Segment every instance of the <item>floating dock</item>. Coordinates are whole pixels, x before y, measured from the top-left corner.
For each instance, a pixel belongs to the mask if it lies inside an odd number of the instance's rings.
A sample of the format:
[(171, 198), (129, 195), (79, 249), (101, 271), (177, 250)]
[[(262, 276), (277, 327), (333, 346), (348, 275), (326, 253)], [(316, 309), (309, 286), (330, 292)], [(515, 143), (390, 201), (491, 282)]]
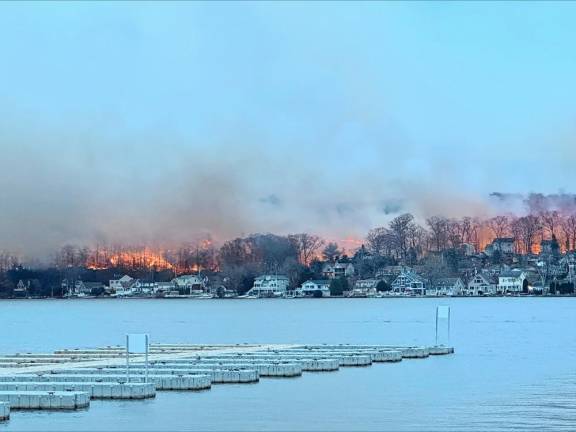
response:
[(141, 399), (152, 398), (156, 396), (156, 386), (152, 383), (116, 383), (110, 382), (106, 383), (100, 382), (0, 382), (0, 391), (36, 391), (67, 392), (72, 391), (88, 393), (91, 399)]
[(0, 401), (7, 402), (11, 409), (61, 410), (71, 410), (88, 407), (90, 398), (87, 392), (65, 391), (15, 391), (0, 391)]
[(209, 390), (213, 384), (246, 383), (255, 383), (264, 378), (286, 378), (299, 377), (308, 372), (334, 372), (344, 367), (366, 367), (379, 363), (394, 363), (410, 359), (424, 359), (430, 356), (446, 355), (454, 353), (454, 348), (442, 346), (423, 347), (416, 346), (360, 345), (335, 344), (313, 345), (262, 345), (250, 344), (228, 345), (150, 344), (147, 368), (142, 354), (130, 354), (130, 367), (126, 367), (125, 348), (120, 346), (109, 346), (97, 348), (59, 350), (52, 353), (21, 353), (0, 355), (0, 421), (10, 419), (10, 409), (41, 409), (64, 410), (84, 408), (89, 406), (90, 399), (145, 399), (155, 397), (156, 392), (173, 390), (184, 391)]
[(9, 419), (10, 415), (10, 407), (9, 403), (0, 401), (0, 421), (4, 421)]

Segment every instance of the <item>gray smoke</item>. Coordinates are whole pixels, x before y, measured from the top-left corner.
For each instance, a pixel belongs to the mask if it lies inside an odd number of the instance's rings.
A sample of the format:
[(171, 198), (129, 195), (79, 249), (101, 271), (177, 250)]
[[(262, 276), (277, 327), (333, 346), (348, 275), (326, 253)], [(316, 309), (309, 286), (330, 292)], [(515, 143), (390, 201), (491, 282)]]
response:
[[(409, 176), (402, 170), (380, 170), (362, 166), (360, 157), (347, 172), (340, 171), (346, 160), (339, 167), (295, 154), (291, 149), (270, 151), (270, 145), (246, 143), (258, 140), (232, 138), (203, 144), (138, 134), (112, 136), (87, 130), (66, 132), (51, 130), (17, 130), (5, 127), (13, 133), (2, 137), (2, 159), (0, 163), (0, 218), (0, 250), (9, 250), (33, 258), (46, 259), (64, 244), (93, 245), (97, 242), (170, 246), (209, 235), (217, 242), (256, 232), (271, 232), (282, 234), (293, 232), (311, 232), (336, 241), (347, 237), (362, 239), (372, 227), (383, 225), (399, 213), (412, 212), (422, 223), (427, 216), (440, 214), (458, 217), (467, 215), (490, 216), (498, 207), (478, 194), (459, 189), (458, 183), (445, 174), (440, 181), (433, 175)], [(398, 166), (410, 166), (412, 162), (398, 157)], [(499, 201), (510, 201), (509, 196), (501, 195)], [(385, 161), (383, 152), (375, 155)]]

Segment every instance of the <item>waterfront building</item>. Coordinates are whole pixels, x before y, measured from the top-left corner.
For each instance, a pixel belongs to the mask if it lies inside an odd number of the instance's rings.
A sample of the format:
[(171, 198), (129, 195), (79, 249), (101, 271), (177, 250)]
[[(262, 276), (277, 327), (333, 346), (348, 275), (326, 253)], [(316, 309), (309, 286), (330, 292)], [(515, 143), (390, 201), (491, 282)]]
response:
[(377, 286), (381, 279), (371, 278), (369, 279), (361, 279), (356, 281), (352, 291), (351, 296), (362, 296), (364, 297), (375, 296), (377, 292)]
[(434, 282), (434, 283), (431, 287), (426, 289), (426, 295), (441, 296), (456, 296), (461, 294), (465, 288), (465, 286), (461, 278), (457, 277), (450, 277), (446, 278), (441, 278)]
[(103, 283), (97, 282), (87, 282), (79, 280), (75, 283), (74, 287), (73, 294), (82, 296), (97, 295), (104, 293), (105, 287)]
[(416, 273), (404, 268), (392, 284), (392, 292), (397, 293), (411, 295), (424, 295), (426, 292), (426, 284), (424, 280), (421, 276)]
[(316, 297), (314, 296), (329, 297), (330, 295), (330, 280), (309, 280), (304, 282), (301, 287), (297, 288), (295, 293), (297, 297)]
[(127, 275), (123, 275), (120, 279), (114, 279), (109, 281), (109, 286), (110, 290), (115, 292), (115, 295), (120, 297), (133, 295), (135, 291), (134, 285), (139, 281)]
[(502, 294), (513, 293), (522, 293), (524, 289), (524, 284), (528, 284), (526, 277), (526, 273), (521, 270), (512, 270), (501, 273), (498, 278), (498, 292)]
[(263, 275), (255, 278), (253, 287), (247, 293), (248, 296), (266, 297), (281, 297), (285, 294), (289, 284), (289, 280), (288, 277), (280, 275)]
[(466, 287), (463, 291), (463, 294), (468, 295), (478, 296), (487, 295), (492, 295), (496, 294), (497, 290), (498, 282), (494, 277), (486, 273), (476, 273), (469, 281)]
[(198, 274), (199, 275), (182, 275), (173, 279), (172, 281), (175, 285), (177, 289), (188, 290), (191, 294), (193, 291), (202, 292), (206, 291), (207, 287), (207, 278), (202, 276)]

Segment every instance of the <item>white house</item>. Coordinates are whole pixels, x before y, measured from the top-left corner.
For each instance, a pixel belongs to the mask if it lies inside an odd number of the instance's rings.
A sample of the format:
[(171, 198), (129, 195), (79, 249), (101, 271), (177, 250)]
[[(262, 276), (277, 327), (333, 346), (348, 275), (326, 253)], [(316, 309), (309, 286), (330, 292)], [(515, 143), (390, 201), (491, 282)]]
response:
[(289, 280), (287, 276), (271, 275), (265, 275), (255, 278), (253, 287), (248, 291), (247, 295), (261, 297), (280, 297), (285, 294), (289, 284)]
[(176, 286), (174, 282), (170, 281), (171, 282), (156, 282), (156, 287), (154, 293), (167, 293), (176, 290)]
[(481, 273), (477, 273), (472, 277), (468, 283), (466, 289), (462, 292), (467, 295), (479, 296), (486, 295), (492, 295), (496, 294), (498, 282), (491, 276), (487, 274)]
[(74, 283), (74, 294), (86, 295), (90, 295), (94, 292), (104, 292), (105, 288), (104, 284), (97, 282), (86, 282), (79, 280)]
[(115, 291), (116, 296), (129, 296), (134, 294), (135, 290), (134, 286), (137, 282), (137, 280), (127, 275), (123, 275), (120, 279), (109, 280), (109, 288)]
[(523, 292), (524, 283), (526, 279), (526, 272), (519, 270), (514, 270), (501, 273), (498, 278), (498, 292), (503, 294), (510, 293), (519, 293)]
[(207, 278), (200, 275), (182, 275), (172, 280), (176, 287), (177, 288), (188, 290), (191, 292), (194, 291), (205, 291), (207, 283)]
[(447, 296), (456, 296), (461, 294), (465, 287), (465, 286), (461, 278), (457, 277), (452, 277), (448, 278), (443, 278), (439, 279), (434, 283), (433, 287), (426, 289), (426, 295)]
[(342, 263), (336, 262), (338, 263), (328, 263), (324, 264), (322, 271), (324, 277), (331, 279), (339, 278), (344, 277), (349, 277), (354, 275), (354, 268), (353, 264), (349, 263)]
[(411, 271), (403, 269), (402, 271), (394, 281), (392, 284), (392, 288), (393, 292), (397, 293), (401, 293), (411, 295), (424, 295), (426, 290), (426, 286), (424, 279), (417, 274)]
[(377, 292), (376, 288), (381, 279), (377, 279), (374, 278), (370, 279), (361, 279), (356, 281), (354, 285), (353, 289), (350, 296), (374, 296)]
[(330, 280), (309, 280), (301, 284), (303, 285), (296, 290), (296, 296), (301, 297), (311, 296), (315, 296), (319, 295), (323, 297), (330, 297)]

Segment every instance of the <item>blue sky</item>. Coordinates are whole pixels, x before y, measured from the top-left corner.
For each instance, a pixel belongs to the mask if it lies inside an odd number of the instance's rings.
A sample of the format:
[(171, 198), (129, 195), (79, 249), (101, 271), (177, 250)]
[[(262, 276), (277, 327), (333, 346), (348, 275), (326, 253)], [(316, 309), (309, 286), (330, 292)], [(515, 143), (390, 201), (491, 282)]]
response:
[(570, 192), (575, 179), (575, 132), (576, 2), (546, 2), (278, 3), (27, 2), (0, 4), (0, 98), (2, 162), (0, 204), (8, 209), (0, 240), (10, 245), (35, 241), (38, 213), (47, 245), (126, 232), (156, 238), (173, 229), (175, 237), (185, 224), (188, 233), (217, 231), (224, 237), (255, 231), (317, 230), (325, 235), (358, 234), (390, 218), (381, 210), (391, 202), (423, 216), (441, 212), (462, 214), (483, 211), (488, 192)]

